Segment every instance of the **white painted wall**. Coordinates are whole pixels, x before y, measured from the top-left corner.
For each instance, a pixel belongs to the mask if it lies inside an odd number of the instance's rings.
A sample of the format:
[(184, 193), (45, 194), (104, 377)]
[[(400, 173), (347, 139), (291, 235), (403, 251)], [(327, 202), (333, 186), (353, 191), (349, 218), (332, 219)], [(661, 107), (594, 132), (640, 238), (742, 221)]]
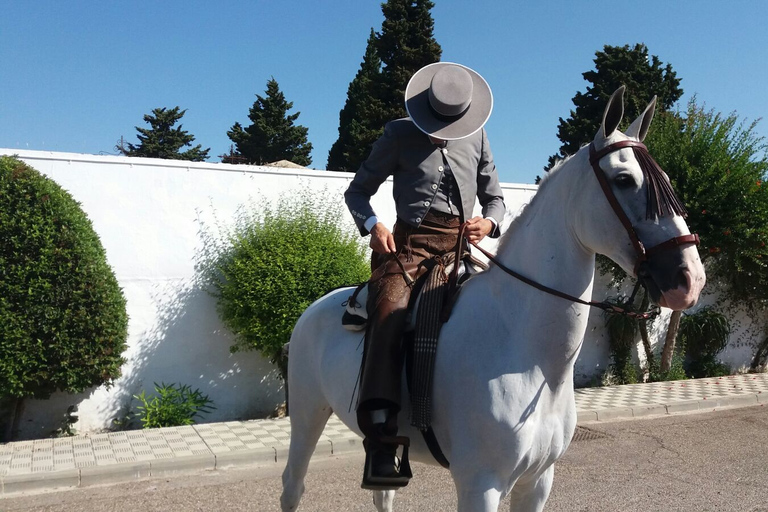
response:
[[(71, 193), (91, 219), (127, 299), (130, 318), (128, 348), (122, 377), (110, 388), (101, 387), (76, 396), (60, 393), (46, 401), (29, 401), (22, 420), (22, 437), (41, 437), (58, 427), (68, 404), (78, 404), (80, 421), (76, 426), (81, 433), (109, 427), (113, 419), (120, 418), (131, 404), (131, 396), (145, 390), (152, 392), (153, 382), (186, 383), (212, 397), (217, 409), (204, 418), (204, 422), (265, 417), (284, 397), (275, 369), (256, 352), (229, 354), (232, 338), (217, 317), (214, 300), (199, 286), (194, 268), (195, 256), (202, 248), (198, 232), (201, 222), (213, 226), (215, 218), (229, 224), (239, 206), (278, 198), (308, 188), (333, 200), (343, 201), (342, 195), (353, 174), (332, 172), (136, 158), (0, 149), (0, 154), (15, 155), (51, 178)], [(603, 328), (604, 320), (599, 310), (591, 314), (588, 332), (576, 368), (576, 382), (585, 383), (609, 365), (607, 338)], [(529, 185), (502, 184), (509, 212), (505, 225), (520, 212), (537, 188)], [(372, 201), (375, 209), (384, 222), (394, 224), (391, 182), (386, 182)], [(750, 359), (751, 352), (729, 347), (726, 360), (739, 366)], [(601, 300), (609, 294), (604, 286), (595, 287), (595, 298)], [(346, 212), (342, 221), (353, 229), (351, 218)], [(483, 245), (492, 250), (494, 243), (490, 240)]]

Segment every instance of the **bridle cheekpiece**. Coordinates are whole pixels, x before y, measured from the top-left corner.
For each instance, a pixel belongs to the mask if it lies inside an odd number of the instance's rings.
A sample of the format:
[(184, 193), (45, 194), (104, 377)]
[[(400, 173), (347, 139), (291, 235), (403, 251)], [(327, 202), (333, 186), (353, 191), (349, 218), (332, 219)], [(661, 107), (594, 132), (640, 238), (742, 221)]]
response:
[(653, 255), (665, 250), (690, 244), (699, 245), (699, 237), (696, 233), (674, 237), (653, 247), (646, 249), (640, 240), (630, 220), (619, 203), (604, 173), (598, 164), (601, 158), (611, 153), (624, 148), (631, 148), (641, 168), (645, 178), (647, 189), (647, 199), (646, 218), (655, 218), (667, 214), (687, 217), (687, 212), (672, 188), (668, 178), (649, 154), (645, 145), (638, 141), (626, 140), (611, 144), (600, 150), (596, 150), (594, 142), (589, 146), (590, 163), (606, 198), (628, 234), (637, 256), (634, 271), (637, 276), (640, 265), (647, 261)]

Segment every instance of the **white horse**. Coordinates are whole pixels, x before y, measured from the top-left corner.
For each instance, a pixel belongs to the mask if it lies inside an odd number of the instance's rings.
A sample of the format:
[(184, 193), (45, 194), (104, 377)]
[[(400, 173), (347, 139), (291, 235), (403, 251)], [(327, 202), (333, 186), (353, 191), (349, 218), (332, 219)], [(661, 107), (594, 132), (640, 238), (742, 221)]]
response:
[[(565, 453), (577, 425), (572, 372), (586, 331), (590, 308), (534, 288), (506, 274), (497, 264), (471, 279), (463, 288), (450, 318), (441, 331), (433, 381), (433, 429), (449, 464), (458, 495), (458, 511), (497, 511), (500, 499), (512, 492), (512, 510), (542, 511), (552, 486), (555, 462)], [(648, 180), (631, 146), (643, 141), (654, 113), (655, 99), (624, 134), (617, 130), (623, 111), (623, 87), (611, 97), (592, 147), (598, 152), (595, 171), (590, 164), (590, 151), (586, 146), (549, 173), (533, 200), (500, 241), (497, 261), (538, 283), (587, 301), (592, 295), (596, 252), (608, 256), (631, 275), (639, 273), (658, 303), (673, 309), (686, 309), (695, 305), (706, 277), (684, 217), (674, 214), (646, 217)], [(299, 320), (292, 335), (288, 369), (292, 434), (288, 461), (283, 476), (282, 511), (295, 511), (304, 490), (304, 479), (313, 450), (332, 411), (351, 429), (360, 435), (352, 402), (362, 354), (361, 334), (350, 333), (341, 326), (342, 303), (350, 294), (349, 288), (330, 293), (310, 306)], [(400, 414), (400, 433), (411, 438), (411, 459), (436, 465), (419, 432), (408, 424), (408, 412)], [(631, 226), (627, 227), (607, 199), (595, 175), (601, 172)], [(374, 503), (378, 511), (391, 511), (395, 491), (374, 491)], [(640, 249), (662, 245), (665, 250), (657, 252), (636, 269)], [(410, 403), (404, 390), (403, 411), (407, 411)], [(628, 146), (607, 147), (628, 140)]]

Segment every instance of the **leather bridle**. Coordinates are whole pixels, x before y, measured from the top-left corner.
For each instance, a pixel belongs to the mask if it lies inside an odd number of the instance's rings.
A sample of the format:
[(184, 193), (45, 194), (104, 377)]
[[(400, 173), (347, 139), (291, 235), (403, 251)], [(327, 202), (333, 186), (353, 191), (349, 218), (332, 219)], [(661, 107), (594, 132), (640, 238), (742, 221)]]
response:
[(613, 143), (598, 151), (592, 142), (589, 147), (590, 163), (592, 167), (603, 192), (610, 205), (627, 232), (636, 253), (636, 261), (634, 267), (634, 271), (637, 276), (640, 265), (647, 261), (653, 255), (663, 251), (691, 244), (698, 246), (700, 242), (698, 234), (691, 234), (674, 237), (653, 247), (646, 249), (640, 240), (630, 220), (619, 203), (599, 164), (601, 158), (615, 151), (630, 147), (637, 147), (647, 152), (646, 146), (640, 142), (629, 140)]
[[(663, 251), (690, 244), (699, 245), (699, 237), (696, 233), (674, 237), (647, 250), (640, 240), (630, 220), (619, 203), (606, 178), (605, 174), (599, 166), (599, 160), (604, 156), (618, 150), (629, 147), (635, 147), (647, 152), (647, 148), (641, 142), (626, 140), (609, 145), (599, 151), (595, 149), (594, 143), (590, 144), (590, 162), (603, 192), (615, 213), (627, 232), (637, 255), (634, 271), (636, 276), (640, 265), (648, 261), (650, 257)], [(482, 248), (474, 242), (468, 242), (506, 273), (519, 280), (537, 289), (573, 302), (628, 316), (636, 319), (647, 320), (660, 314), (658, 308), (649, 312), (636, 312), (609, 302), (586, 301), (582, 299), (543, 285), (503, 265), (494, 255)], [(450, 280), (455, 284), (457, 277), (458, 263), (462, 244), (458, 243), (454, 272)], [(460, 228), (459, 241), (463, 238), (466, 222)]]

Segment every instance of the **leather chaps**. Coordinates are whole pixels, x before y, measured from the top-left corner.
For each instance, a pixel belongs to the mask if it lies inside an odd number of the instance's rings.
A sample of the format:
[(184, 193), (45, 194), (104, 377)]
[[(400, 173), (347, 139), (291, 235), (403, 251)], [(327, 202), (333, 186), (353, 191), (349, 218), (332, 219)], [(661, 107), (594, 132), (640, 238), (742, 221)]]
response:
[(395, 223), (394, 234), (397, 251), (394, 255), (373, 254), (367, 306), (369, 317), (365, 340), (365, 347), (357, 411), (359, 424), (364, 433), (370, 422), (368, 410), (387, 409), (394, 413), (400, 412), (402, 387), (401, 379), (404, 359), (402, 337), (407, 319), (409, 302), (414, 282), (426, 273), (431, 265), (425, 264), (430, 260), (437, 259), (455, 250), (459, 235), (460, 217), (429, 211), (420, 227), (415, 228), (399, 220)]

